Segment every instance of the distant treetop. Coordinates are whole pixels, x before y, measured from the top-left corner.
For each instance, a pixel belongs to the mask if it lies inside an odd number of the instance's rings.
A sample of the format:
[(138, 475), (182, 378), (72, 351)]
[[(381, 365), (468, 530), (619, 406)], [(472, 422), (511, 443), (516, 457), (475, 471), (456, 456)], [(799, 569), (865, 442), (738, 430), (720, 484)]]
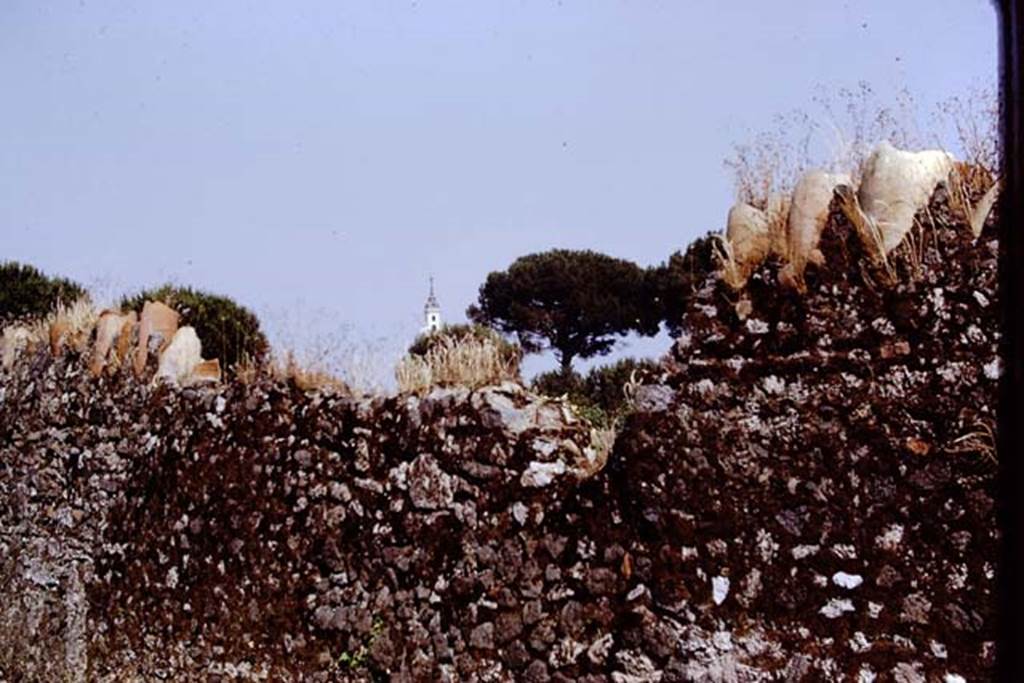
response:
[(86, 290), (79, 284), (65, 278), (48, 276), (33, 266), (12, 261), (0, 263), (0, 321), (32, 317), (43, 317), (54, 311), (60, 303), (69, 304), (87, 295)]
[(468, 308), (467, 315), (472, 320), (517, 337), (524, 350), (534, 353), (549, 347), (555, 351), (564, 372), (571, 370), (573, 358), (588, 358), (610, 352), (620, 336), (632, 331), (648, 335), (657, 334), (661, 314), (649, 299), (645, 271), (634, 263), (595, 252), (557, 249), (518, 258), (506, 271), (492, 272), (480, 288), (477, 303)]

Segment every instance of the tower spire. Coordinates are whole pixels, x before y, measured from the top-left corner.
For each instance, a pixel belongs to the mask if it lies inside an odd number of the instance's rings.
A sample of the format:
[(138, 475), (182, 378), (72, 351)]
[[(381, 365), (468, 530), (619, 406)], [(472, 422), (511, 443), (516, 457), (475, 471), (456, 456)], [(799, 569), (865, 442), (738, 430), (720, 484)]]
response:
[(429, 278), (429, 294), (424, 307), (424, 325), (423, 332), (429, 334), (438, 331), (441, 327), (441, 309), (435, 295), (434, 280), (433, 274)]

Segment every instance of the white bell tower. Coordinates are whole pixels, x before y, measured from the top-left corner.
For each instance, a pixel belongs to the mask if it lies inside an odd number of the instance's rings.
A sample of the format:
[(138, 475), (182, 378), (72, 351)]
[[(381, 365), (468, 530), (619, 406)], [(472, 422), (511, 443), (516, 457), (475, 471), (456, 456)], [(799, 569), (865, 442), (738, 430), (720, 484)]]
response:
[(435, 295), (434, 288), (434, 279), (432, 275), (430, 278), (430, 291), (424, 307), (424, 325), (422, 332), (426, 334), (432, 334), (440, 330), (442, 325), (441, 310)]

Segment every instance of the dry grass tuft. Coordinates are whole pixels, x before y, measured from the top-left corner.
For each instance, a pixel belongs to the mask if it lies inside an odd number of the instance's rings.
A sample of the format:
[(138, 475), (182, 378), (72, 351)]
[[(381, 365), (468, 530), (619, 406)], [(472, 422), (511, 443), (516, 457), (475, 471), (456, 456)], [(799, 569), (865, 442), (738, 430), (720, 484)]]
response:
[[(816, 128), (810, 117), (805, 112), (795, 111), (789, 114), (777, 116), (774, 120), (775, 128), (755, 135), (750, 143), (735, 145), (732, 156), (723, 162), (734, 174), (737, 200), (763, 210), (769, 210), (772, 195), (790, 196), (795, 185), (804, 171), (812, 167), (811, 142)], [(793, 138), (792, 131), (802, 131), (802, 137)]]
[(970, 430), (952, 441), (944, 450), (948, 453), (976, 454), (993, 464), (998, 464), (994, 424), (991, 420), (983, 418), (975, 418), (969, 426)]
[(999, 130), (1000, 103), (995, 87), (973, 88), (965, 97), (955, 96), (938, 103), (934, 117), (934, 125), (935, 129), (950, 128), (955, 132), (956, 139), (962, 158), (971, 165), (982, 168), (991, 175), (998, 175), (1002, 159), (1002, 153)]
[[(267, 369), (271, 377), (276, 380), (288, 383), (303, 391), (326, 391), (347, 394), (352, 394), (349, 386), (325, 367), (312, 361), (305, 362), (298, 360), (293, 352), (287, 351), (282, 359), (276, 359), (272, 361)], [(259, 368), (252, 363), (244, 360), (236, 370), (236, 374), (242, 382), (251, 382), (258, 374)]]
[(50, 345), (53, 352), (57, 353), (62, 344), (66, 344), (82, 353), (87, 347), (99, 316), (98, 312), (88, 297), (83, 297), (68, 305), (59, 305), (56, 311), (42, 321), (35, 324), (35, 334), (39, 335), (40, 340), (45, 338)]
[(266, 372), (266, 366), (255, 362), (250, 356), (244, 355), (242, 359), (233, 368), (234, 377), (241, 383), (245, 385), (250, 385), (256, 382), (262, 374)]
[(463, 338), (459, 339), (448, 337), (443, 339), (423, 356), (405, 356), (396, 367), (396, 378), (400, 392), (422, 392), (434, 386), (464, 386), (470, 388), (499, 384), (505, 381), (519, 381), (518, 361), (503, 356), (500, 348), (490, 339)]
[(603, 469), (614, 447), (619, 431), (619, 426), (617, 423), (609, 427), (601, 428), (592, 428), (590, 435), (591, 445), (595, 453), (593, 468), (593, 472), (595, 473)]
[[(275, 309), (264, 309), (261, 314), (272, 342), (272, 355), (280, 377), (291, 377), (289, 366), (300, 374), (297, 381), (331, 385), (339, 382), (345, 385), (350, 393), (357, 396), (372, 396), (385, 394), (392, 388), (391, 381), (396, 360), (402, 356), (406, 346), (399, 342), (408, 330), (392, 332), (373, 338), (366, 337), (348, 324), (331, 322), (337, 318), (336, 312), (327, 308), (310, 308), (301, 302), (296, 302), (286, 307)], [(254, 377), (253, 369), (248, 367), (246, 374)]]
[(88, 297), (85, 296), (69, 304), (59, 304), (56, 310), (45, 317), (6, 326), (0, 333), (0, 364), (9, 369), (17, 356), (24, 351), (32, 352), (41, 347), (48, 347), (53, 355), (57, 355), (66, 345), (80, 352), (84, 352), (88, 345), (97, 320), (98, 314)]
[(712, 257), (722, 281), (733, 291), (738, 291), (745, 286), (747, 279), (745, 271), (735, 257), (731, 244), (724, 235), (713, 234), (712, 239)]
[(868, 83), (861, 81), (853, 87), (843, 87), (833, 91), (822, 88), (813, 99), (813, 113), (798, 110), (775, 118), (771, 128), (753, 136), (751, 142), (736, 145), (732, 156), (725, 161), (725, 166), (734, 172), (737, 199), (763, 209), (774, 191), (789, 195), (798, 178), (810, 168), (851, 173), (854, 187), (860, 184), (859, 175), (862, 165), (880, 141), (887, 140), (897, 148), (908, 150), (932, 148), (947, 149), (973, 166), (983, 169), (990, 178), (999, 172), (1002, 153), (999, 140), (999, 101), (994, 87), (976, 88), (963, 97), (956, 96), (934, 104), (929, 121), (930, 135), (921, 134), (920, 111), (910, 91), (904, 88), (894, 93), (888, 101), (883, 102)]
[(861, 209), (857, 194), (851, 186), (843, 185), (837, 188), (836, 193), (839, 198), (841, 210), (851, 224), (865, 246), (874, 265), (881, 268), (888, 277), (895, 278), (895, 272), (888, 259), (881, 230), (872, 218)]
[(858, 171), (880, 140), (887, 140), (900, 149), (918, 149), (924, 146), (917, 124), (917, 106), (907, 88), (896, 92), (892, 104), (882, 104), (869, 84), (862, 81), (852, 88), (843, 87), (831, 92), (823, 89), (813, 98), (816, 110), (812, 113), (798, 109), (774, 118), (772, 127), (753, 136), (752, 142), (734, 145), (733, 154), (723, 162), (734, 174), (737, 199), (762, 209), (767, 208), (772, 194), (779, 193), (788, 197), (799, 179), (806, 171), (817, 168), (833, 172), (851, 173), (855, 188), (859, 183)]
[(979, 235), (997, 197), (998, 189), (998, 180), (990, 170), (981, 164), (969, 162), (958, 162), (950, 176), (948, 185), (950, 208), (955, 216), (959, 217), (964, 224), (970, 225), (975, 236)]
[(881, 103), (869, 83), (860, 80), (853, 88), (841, 87), (833, 94), (822, 91), (813, 99), (832, 134), (829, 152), (817, 163), (834, 171), (850, 173), (855, 188), (860, 184), (859, 174), (864, 163), (881, 140), (886, 140), (899, 149), (924, 149), (924, 140), (917, 125), (918, 109), (911, 92), (905, 88), (896, 92), (890, 104)]

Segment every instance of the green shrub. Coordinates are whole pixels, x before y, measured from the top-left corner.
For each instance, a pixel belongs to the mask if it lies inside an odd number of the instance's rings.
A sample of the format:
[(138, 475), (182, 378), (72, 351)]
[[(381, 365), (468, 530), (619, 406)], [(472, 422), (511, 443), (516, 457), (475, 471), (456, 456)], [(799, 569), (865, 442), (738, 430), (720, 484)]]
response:
[(551, 397), (566, 396), (576, 409), (578, 414), (596, 426), (608, 426), (617, 418), (623, 415), (629, 409), (625, 392), (626, 385), (634, 380), (641, 383), (648, 381), (661, 369), (657, 362), (645, 359), (626, 358), (610, 365), (593, 367), (585, 377), (574, 372), (566, 373), (555, 371), (538, 374), (531, 383), (531, 387), (536, 393)]
[(554, 370), (536, 375), (530, 385), (533, 391), (544, 396), (555, 397), (564, 395), (575, 404), (591, 403), (587, 395), (585, 379), (578, 373), (574, 371), (566, 372), (559, 370)]
[(44, 317), (54, 311), (60, 303), (69, 304), (86, 295), (85, 289), (77, 283), (64, 278), (47, 276), (35, 267), (11, 261), (0, 263), (0, 321), (22, 318)]
[(424, 357), (433, 349), (440, 347), (445, 339), (452, 339), (457, 342), (469, 339), (477, 341), (491, 341), (497, 348), (501, 361), (507, 364), (512, 364), (517, 368), (522, 358), (523, 352), (519, 345), (509, 341), (495, 330), (480, 324), (454, 324), (444, 326), (438, 331), (434, 333), (423, 333), (418, 336), (408, 350), (409, 355)]
[(145, 300), (160, 301), (176, 309), (182, 315), (181, 324), (194, 327), (201, 342), (204, 358), (218, 358), (223, 367), (229, 368), (243, 360), (259, 362), (265, 359), (269, 346), (258, 319), (252, 312), (227, 297), (216, 295), (186, 287), (168, 285), (146, 290), (121, 300), (122, 310), (134, 310), (141, 313)]
[(593, 402), (588, 392), (586, 378), (574, 371), (564, 372), (560, 370), (556, 370), (538, 374), (531, 382), (531, 389), (536, 393), (553, 398), (564, 396), (572, 406), (577, 415), (595, 427), (602, 428), (611, 425), (611, 416), (600, 406)]
[(617, 415), (608, 412), (596, 405), (585, 403), (575, 403), (574, 401), (573, 406), (577, 415), (588, 423), (593, 427), (599, 428), (605, 428), (614, 427), (614, 422)]
[(585, 379), (585, 392), (590, 402), (611, 414), (620, 414), (624, 408), (626, 401), (624, 389), (629, 382), (635, 380), (641, 383), (656, 375), (660, 370), (660, 366), (655, 360), (624, 358), (610, 365), (593, 367)]

